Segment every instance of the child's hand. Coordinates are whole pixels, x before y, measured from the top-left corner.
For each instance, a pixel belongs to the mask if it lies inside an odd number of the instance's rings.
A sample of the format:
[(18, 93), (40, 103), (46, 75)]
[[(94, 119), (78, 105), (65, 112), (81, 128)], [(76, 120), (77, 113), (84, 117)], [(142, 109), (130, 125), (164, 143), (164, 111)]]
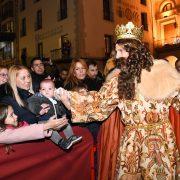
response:
[(62, 102), (66, 107), (66, 108), (70, 109), (70, 102), (69, 95), (68, 91), (64, 90), (66, 89), (60, 88), (56, 90), (55, 93), (55, 98), (57, 98), (57, 99), (62, 101)]
[(46, 114), (49, 110), (50, 109), (49, 104), (43, 103), (41, 106), (42, 108), (40, 112), (38, 113), (41, 115), (42, 115)]
[(88, 93), (87, 89), (83, 88), (79, 90), (79, 94), (83, 96), (84, 95), (85, 97)]

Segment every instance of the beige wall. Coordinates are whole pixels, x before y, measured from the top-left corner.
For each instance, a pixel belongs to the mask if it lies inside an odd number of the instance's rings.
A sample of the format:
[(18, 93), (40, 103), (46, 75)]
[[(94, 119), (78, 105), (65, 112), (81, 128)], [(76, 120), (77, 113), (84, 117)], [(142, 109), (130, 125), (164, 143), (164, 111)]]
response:
[[(36, 3), (33, 3), (33, 1), (26, 1), (26, 10), (19, 13), (19, 27), (20, 29), (21, 19), (26, 16), (26, 23), (27, 35), (23, 37), (20, 37), (20, 43), (19, 50), (20, 54), (22, 48), (27, 48), (28, 57), (31, 57), (36, 55), (36, 46), (38, 42), (42, 42), (43, 44), (43, 48), (44, 56), (49, 57), (50, 57), (50, 52), (52, 49), (56, 49), (61, 48), (61, 41), (60, 39), (62, 35), (66, 35), (67, 34), (69, 38), (72, 42), (72, 50), (75, 45), (74, 41), (75, 37), (74, 31), (75, 25), (74, 27), (75, 19), (75, 14), (73, 1), (68, 1), (68, 18), (60, 21), (57, 20), (57, 14), (59, 5), (57, 0), (47, 1), (49, 0), (42, 0)], [(41, 9), (42, 9), (42, 29), (35, 31), (34, 28), (36, 13), (36, 12)]]
[[(19, 44), (19, 51), (21, 55), (21, 48), (27, 48), (28, 57), (36, 56), (36, 46), (38, 42), (43, 42), (43, 50), (45, 57), (50, 56), (50, 50), (60, 48), (60, 36), (67, 34), (71, 42), (72, 50), (72, 57), (85, 57), (100, 58), (104, 57), (105, 53), (105, 48), (104, 35), (114, 35), (114, 31), (116, 24), (126, 23), (129, 21), (133, 21), (137, 25), (141, 25), (141, 12), (148, 12), (148, 26), (149, 30), (144, 32), (144, 42), (148, 42), (152, 51), (153, 44), (152, 40), (151, 11), (150, 0), (147, 0), (147, 6), (141, 5), (139, 0), (122, 0), (122, 5), (123, 11), (127, 12), (123, 18), (120, 18), (118, 14), (118, 0), (112, 0), (113, 17), (114, 21), (108, 21), (103, 19), (103, 1), (91, 0), (68, 0), (68, 18), (61, 21), (57, 21), (57, 13), (59, 5), (57, 0), (40, 0), (39, 2), (35, 3), (34, 4), (32, 0), (26, 1), (26, 10), (19, 12), (19, 29), (22, 17), (26, 17), (27, 29), (27, 35), (23, 37), (20, 37)], [(38, 9), (42, 9), (43, 22), (41, 30), (35, 31), (34, 26), (36, 13)]]
[(84, 11), (84, 21), (85, 27), (84, 25), (85, 39), (85, 55), (88, 57), (104, 57), (105, 49), (104, 35), (106, 34), (109, 35), (114, 35), (114, 22), (104, 20), (103, 17), (103, 6), (102, 1), (93, 0), (89, 1), (90, 0), (85, 0), (83, 1)]
[(129, 21), (131, 21), (138, 26), (141, 26), (141, 12), (143, 12), (147, 13), (148, 21), (148, 31), (144, 31), (144, 36), (143, 41), (149, 44), (149, 48), (152, 52), (153, 50), (153, 43), (152, 26), (152, 18), (151, 5), (150, 0), (147, 0), (147, 5), (144, 5), (140, 4), (140, 0), (121, 0), (122, 4), (118, 4), (118, 1), (116, 1), (115, 10), (115, 12), (118, 12), (119, 8), (118, 7), (120, 6), (122, 10), (123, 13), (123, 17), (116, 16), (116, 18), (115, 20), (117, 24), (124, 24), (128, 22)]

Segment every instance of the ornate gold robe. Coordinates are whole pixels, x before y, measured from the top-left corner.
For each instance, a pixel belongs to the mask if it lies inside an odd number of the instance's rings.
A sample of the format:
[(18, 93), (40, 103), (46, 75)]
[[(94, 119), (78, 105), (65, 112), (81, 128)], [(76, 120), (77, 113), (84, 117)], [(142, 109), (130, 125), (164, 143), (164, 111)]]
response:
[(162, 178), (167, 180), (174, 179), (176, 165), (179, 160), (179, 156), (176, 144), (175, 136), (169, 121), (169, 108), (172, 104), (178, 112), (180, 108), (179, 96), (180, 82), (180, 75), (169, 64), (159, 59), (153, 66), (150, 73), (143, 69), (141, 79), (141, 83), (136, 85), (136, 95), (134, 100), (120, 100), (118, 97), (118, 78), (114, 77), (105, 83), (99, 92), (89, 92), (85, 95), (81, 95), (76, 92), (71, 92), (70, 95), (72, 118), (72, 122), (79, 122), (102, 121), (108, 118), (117, 106), (122, 114), (121, 119), (125, 126), (125, 130), (120, 141), (119, 153), (117, 161), (117, 174), (115, 178), (120, 179), (125, 176), (129, 177), (129, 179), (133, 179), (135, 175), (141, 174), (144, 179), (148, 179), (157, 180)]

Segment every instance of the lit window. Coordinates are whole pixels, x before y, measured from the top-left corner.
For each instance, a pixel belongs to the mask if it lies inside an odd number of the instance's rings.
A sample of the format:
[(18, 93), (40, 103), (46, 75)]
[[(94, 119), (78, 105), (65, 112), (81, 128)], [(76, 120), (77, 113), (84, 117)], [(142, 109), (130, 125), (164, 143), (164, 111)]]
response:
[(36, 14), (36, 19), (35, 26), (35, 30), (38, 30), (42, 28), (42, 10), (38, 10)]
[(21, 37), (26, 36), (26, 18), (23, 18), (21, 21), (21, 28), (20, 35)]
[(105, 49), (105, 57), (109, 57), (111, 53), (112, 49), (113, 44), (112, 46), (113, 40), (113, 36), (111, 35), (106, 35), (108, 34), (104, 35)]
[(148, 26), (147, 13), (141, 13), (141, 23), (144, 29), (144, 30), (148, 31)]
[(67, 18), (67, 0), (61, 0), (59, 1), (60, 3), (59, 2), (60, 5), (58, 13), (58, 20), (62, 20)]
[(21, 0), (20, 3), (20, 11), (26, 10), (25, 9), (25, 4), (26, 6), (25, 1), (26, 0)]
[(104, 20), (108, 20), (111, 21), (113, 20), (112, 7), (110, 0), (103, 0), (103, 12)]

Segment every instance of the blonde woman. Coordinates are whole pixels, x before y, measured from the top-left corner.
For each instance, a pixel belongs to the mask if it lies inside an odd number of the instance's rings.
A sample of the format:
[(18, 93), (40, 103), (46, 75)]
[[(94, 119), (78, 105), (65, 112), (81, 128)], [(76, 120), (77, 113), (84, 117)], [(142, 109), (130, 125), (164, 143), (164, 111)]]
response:
[[(21, 121), (25, 121), (31, 124), (37, 123), (39, 119), (34, 114), (30, 112), (26, 106), (27, 102), (27, 99), (34, 93), (32, 89), (32, 81), (31, 76), (29, 71), (26, 67), (19, 65), (15, 65), (9, 68), (9, 83), (12, 90), (11, 96), (10, 94), (9, 94), (1, 98), (0, 97), (0, 102), (3, 103), (7, 104), (12, 106), (15, 113), (18, 117), (20, 122)], [(46, 107), (44, 106), (41, 111), (45, 111)]]

